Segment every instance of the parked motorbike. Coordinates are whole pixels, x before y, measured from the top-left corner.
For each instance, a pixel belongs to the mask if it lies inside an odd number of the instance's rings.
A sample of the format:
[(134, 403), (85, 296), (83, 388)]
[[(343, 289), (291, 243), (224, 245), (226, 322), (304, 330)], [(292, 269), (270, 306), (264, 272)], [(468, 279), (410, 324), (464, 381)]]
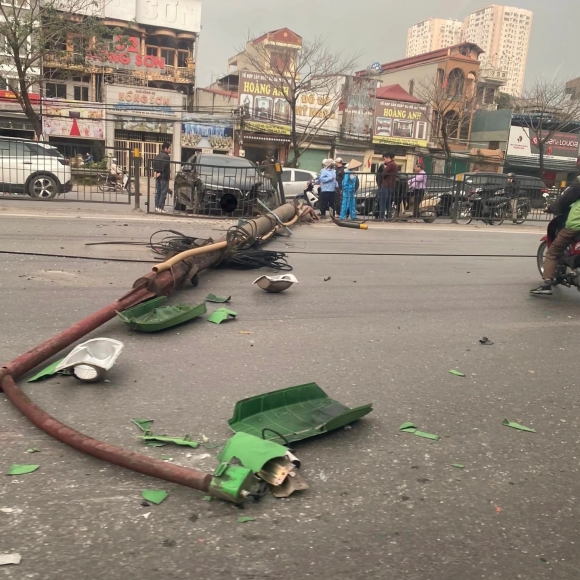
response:
[(468, 197), (469, 209), (469, 215), (466, 224), (470, 224), (475, 219), (481, 219), (482, 222), (491, 225), (501, 225), (505, 219), (510, 208), (510, 198), (506, 196), (504, 190), (499, 190), (491, 197), (484, 197), (483, 190), (479, 189)]
[(307, 187), (305, 189), (302, 193), (295, 196), (295, 199), (299, 200), (302, 199), (308, 205), (315, 209), (318, 209), (318, 198), (319, 190), (316, 194), (314, 190), (315, 186), (313, 179), (307, 183)]
[(116, 182), (112, 180), (112, 175), (109, 173), (101, 173), (98, 175), (97, 186), (98, 190), (104, 192), (122, 192), (127, 189), (129, 181), (129, 177), (127, 172), (123, 171), (122, 178), (117, 178)]
[[(580, 292), (580, 233), (560, 258), (555, 277), (556, 285), (562, 285), (568, 287), (576, 287)], [(556, 237), (559, 230), (564, 227), (565, 221), (562, 216), (558, 216), (549, 223), (546, 235), (541, 238), (541, 243), (538, 249), (537, 256), (537, 265), (540, 273), (543, 277), (544, 271), (544, 261), (546, 252)]]

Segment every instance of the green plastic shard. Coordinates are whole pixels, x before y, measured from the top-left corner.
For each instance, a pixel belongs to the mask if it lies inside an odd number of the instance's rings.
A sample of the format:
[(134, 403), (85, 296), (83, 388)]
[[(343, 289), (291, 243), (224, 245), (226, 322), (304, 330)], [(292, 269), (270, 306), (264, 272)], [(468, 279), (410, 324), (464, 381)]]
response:
[(464, 465), (457, 463), (453, 464), (452, 463), (452, 467), (459, 469), (464, 469)]
[(219, 308), (214, 311), (207, 319), (208, 321), (213, 323), (218, 324), (230, 318), (235, 318), (237, 315), (237, 313), (233, 311), (226, 308)]
[(210, 496), (234, 503), (238, 504), (243, 503), (249, 493), (256, 491), (257, 484), (257, 480), (250, 469), (239, 465), (231, 465), (227, 463), (221, 463), (216, 470), (210, 484), (209, 491)]
[(256, 518), (250, 517), (240, 517), (237, 519), (238, 523), (245, 523), (255, 521)]
[(456, 370), (450, 370), (449, 373), (456, 376), (461, 377), (465, 377), (465, 374), (460, 372)]
[(415, 430), (413, 435), (420, 437), (436, 441), (440, 441), (440, 436), (435, 434), (428, 433), (417, 430)]
[[(60, 359), (51, 364), (39, 372), (27, 381), (29, 383), (37, 381), (42, 379), (47, 378), (56, 374), (56, 370), (58, 366), (64, 359)], [(67, 371), (63, 371), (58, 374), (71, 374)]]
[(166, 297), (161, 297), (149, 301), (124, 311), (121, 313), (117, 312), (117, 316), (127, 324), (134, 330), (138, 330), (144, 332), (158, 332), (184, 323), (192, 320), (206, 313), (206, 308), (205, 303), (197, 305), (184, 305), (160, 306), (158, 301), (162, 298), (166, 301)]
[(151, 442), (165, 443), (163, 444), (172, 443), (182, 446), (187, 446), (193, 448), (197, 448), (199, 445), (199, 443), (195, 441), (189, 439), (187, 435), (183, 438), (178, 437), (160, 436), (152, 435), (146, 435), (138, 437), (148, 443)]
[(223, 463), (229, 463), (235, 458), (239, 460), (244, 467), (249, 468), (252, 472), (257, 473), (261, 470), (266, 463), (275, 458), (284, 457), (288, 451), (287, 448), (272, 441), (265, 440), (247, 433), (240, 432), (232, 436), (218, 456), (218, 460)]
[(151, 441), (147, 443), (147, 446), (154, 447), (163, 447), (167, 445), (168, 444), (157, 441)]
[(168, 492), (164, 490), (142, 490), (142, 497), (147, 501), (156, 505), (161, 504), (168, 496)]
[(410, 422), (404, 422), (399, 428), (400, 431), (413, 433), (416, 431), (416, 427), (414, 423)]
[(522, 431), (535, 433), (536, 431), (533, 429), (522, 425), (516, 422), (513, 422), (506, 419), (504, 419), (502, 423), (505, 427), (506, 426)]
[(260, 438), (287, 444), (341, 428), (359, 419), (372, 411), (372, 403), (352, 409), (332, 399), (315, 383), (309, 383), (279, 390), (238, 401), (235, 407), (233, 417), (227, 422), (235, 433), (244, 432)]
[(39, 469), (39, 465), (27, 465), (13, 464), (9, 469), (7, 475), (11, 476), (15, 475), (19, 475), (28, 474), (33, 472)]
[(26, 450), (26, 453), (33, 453), (40, 452), (40, 450), (36, 448), (30, 448)]
[(213, 303), (226, 303), (230, 301), (232, 296), (224, 297), (217, 296), (213, 294), (208, 294), (208, 296), (206, 296), (205, 301)]
[(154, 420), (144, 419), (132, 418), (131, 421), (137, 426), (145, 433), (150, 433)]

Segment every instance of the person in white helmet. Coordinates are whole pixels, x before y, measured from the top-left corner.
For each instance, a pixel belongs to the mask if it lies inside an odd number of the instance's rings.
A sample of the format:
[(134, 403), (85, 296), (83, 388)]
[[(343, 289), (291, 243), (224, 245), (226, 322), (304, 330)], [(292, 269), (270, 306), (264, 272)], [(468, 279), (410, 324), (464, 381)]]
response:
[(112, 157), (110, 165), (109, 180), (113, 185), (117, 183), (117, 181), (118, 177), (122, 175), (122, 171), (119, 167), (117, 163), (117, 159), (114, 157)]

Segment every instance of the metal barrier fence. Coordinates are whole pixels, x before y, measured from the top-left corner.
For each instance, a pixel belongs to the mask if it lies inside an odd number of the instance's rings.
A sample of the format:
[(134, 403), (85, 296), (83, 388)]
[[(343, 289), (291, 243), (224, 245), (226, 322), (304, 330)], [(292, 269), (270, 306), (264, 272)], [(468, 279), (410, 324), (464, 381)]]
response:
[[(157, 178), (151, 161), (147, 170), (146, 187), (140, 189), (146, 197), (147, 213), (160, 212), (199, 217), (232, 218), (251, 217), (265, 210), (263, 204), (272, 210), (280, 205), (283, 199), (281, 186), (275, 173), (266, 173), (263, 168), (243, 159), (226, 156), (214, 156), (211, 164), (170, 162), (170, 179), (167, 183)], [(164, 196), (166, 189), (168, 193)]]
[(60, 200), (99, 203), (131, 203), (132, 179), (132, 152), (127, 152), (130, 162), (128, 167), (123, 167), (112, 160), (116, 157), (114, 149), (102, 147), (102, 159), (84, 158), (80, 155), (66, 158), (53, 143), (39, 142), (0, 136), (0, 194), (5, 199), (22, 199), (42, 201), (56, 201)]

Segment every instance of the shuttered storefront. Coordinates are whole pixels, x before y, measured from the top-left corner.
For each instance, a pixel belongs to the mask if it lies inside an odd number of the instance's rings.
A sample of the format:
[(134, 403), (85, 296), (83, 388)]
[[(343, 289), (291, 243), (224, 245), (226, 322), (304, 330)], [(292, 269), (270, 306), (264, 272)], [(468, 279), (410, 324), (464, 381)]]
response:
[(329, 151), (325, 150), (311, 149), (309, 148), (300, 156), (299, 161), (299, 168), (305, 170), (310, 171), (319, 172), (321, 168), (323, 160), (329, 157)]

